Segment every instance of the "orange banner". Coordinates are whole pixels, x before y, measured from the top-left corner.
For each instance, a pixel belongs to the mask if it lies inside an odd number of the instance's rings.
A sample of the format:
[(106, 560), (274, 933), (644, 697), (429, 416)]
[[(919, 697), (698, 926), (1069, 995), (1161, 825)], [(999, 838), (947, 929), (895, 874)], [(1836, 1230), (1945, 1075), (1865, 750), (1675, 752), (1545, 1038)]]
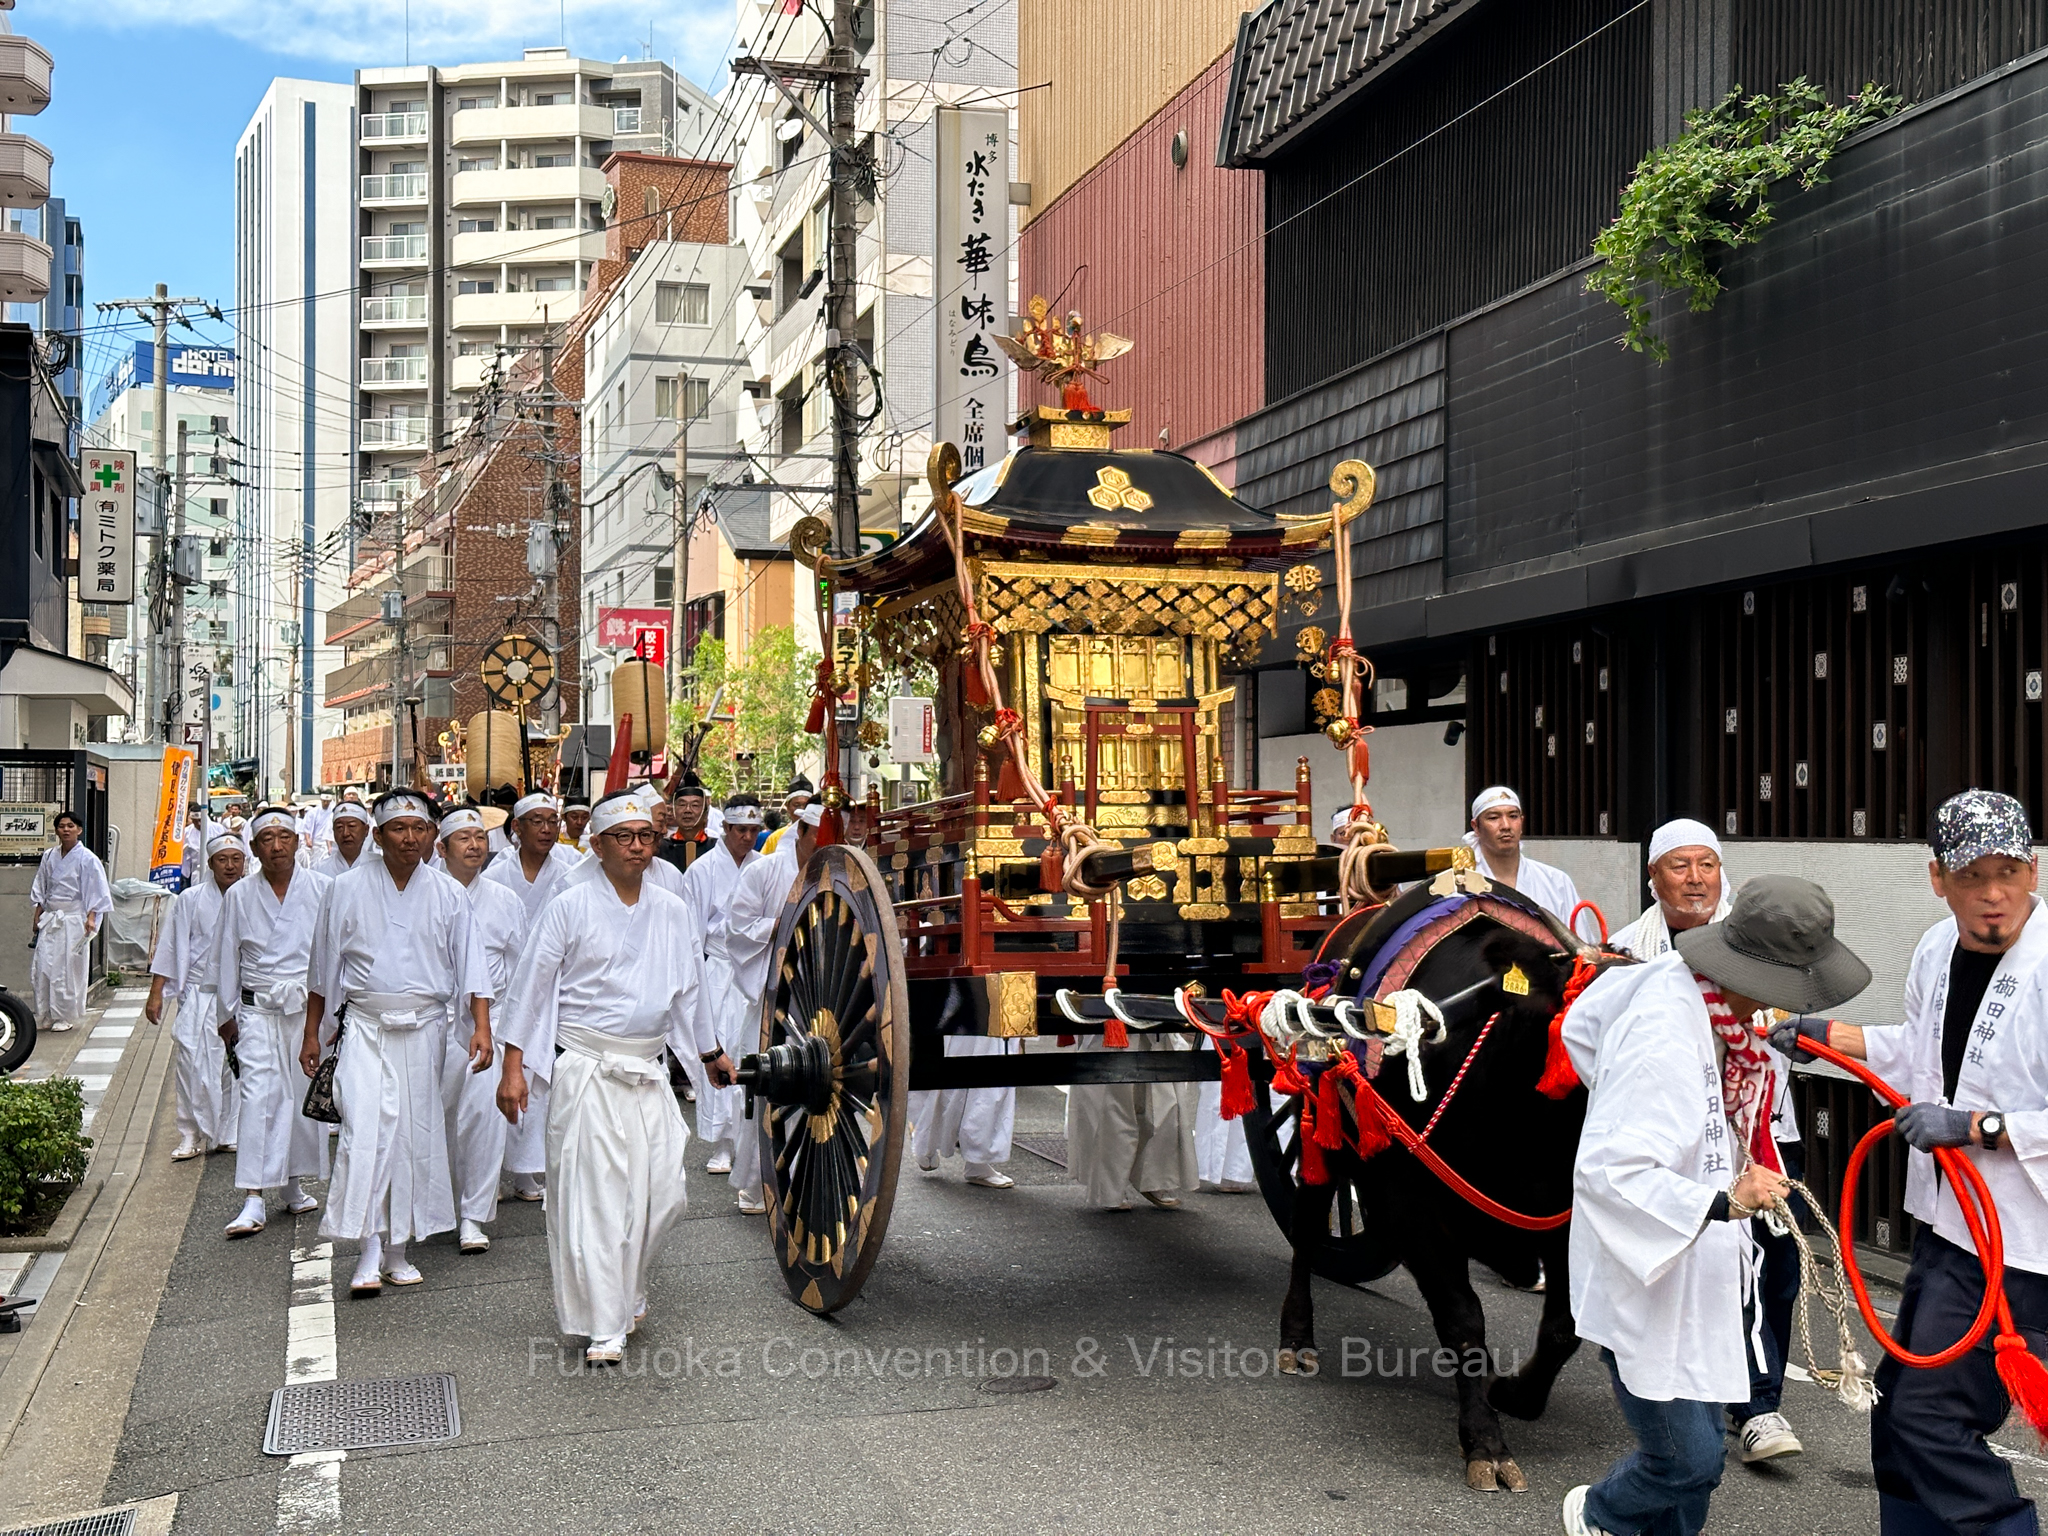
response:
[(164, 752), (149, 874), (151, 882), (175, 891), (181, 887), (187, 805), (190, 794), (196, 753), (183, 747), (167, 746)]

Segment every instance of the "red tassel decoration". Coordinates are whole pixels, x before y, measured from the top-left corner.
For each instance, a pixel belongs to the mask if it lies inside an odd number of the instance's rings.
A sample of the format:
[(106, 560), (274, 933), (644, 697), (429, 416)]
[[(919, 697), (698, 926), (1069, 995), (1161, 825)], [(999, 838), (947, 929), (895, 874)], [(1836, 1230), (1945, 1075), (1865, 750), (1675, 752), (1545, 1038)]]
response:
[(1105, 1048), (1115, 1050), (1127, 1049), (1129, 1042), (1127, 1028), (1121, 1019), (1113, 1015), (1105, 1022), (1102, 1040)]
[(2013, 1403), (2040, 1437), (2048, 1438), (2048, 1367), (2030, 1351), (2024, 1338), (2016, 1332), (2000, 1330), (1995, 1340), (1995, 1363), (1998, 1375)]
[(1549, 1040), (1544, 1070), (1536, 1085), (1537, 1093), (1554, 1100), (1561, 1099), (1581, 1085), (1562, 1038), (1565, 1017), (1579, 996), (1598, 975), (1598, 969), (1582, 957), (1575, 957), (1571, 974), (1566, 986), (1561, 1007), (1549, 1022)]
[(1324, 1069), (1318, 1087), (1318, 1103), (1316, 1117), (1315, 1142), (1323, 1149), (1334, 1150), (1344, 1146), (1342, 1105), (1340, 1095), (1340, 1074), (1332, 1067)]
[(1322, 1185), (1329, 1182), (1329, 1175), (1316, 1134), (1315, 1094), (1305, 1090), (1301, 1097), (1301, 1108), (1297, 1130), (1301, 1151), (1300, 1171), (1303, 1182), (1310, 1185)]
[(970, 708), (987, 709), (991, 702), (978, 660), (971, 655), (962, 662), (962, 688), (965, 701)]
[(1357, 1151), (1361, 1160), (1369, 1160), (1391, 1146), (1391, 1140), (1382, 1119), (1382, 1112), (1376, 1092), (1368, 1086), (1361, 1086), (1355, 1094), (1354, 1105), (1358, 1122)]
[(1237, 1119), (1250, 1112), (1256, 1105), (1246, 1049), (1222, 1041), (1220, 1048), (1223, 1058), (1221, 1081), (1220, 1116), (1225, 1121)]
[(1002, 760), (998, 781), (996, 799), (1002, 803), (1013, 803), (1027, 798), (1013, 755), (1006, 754)]

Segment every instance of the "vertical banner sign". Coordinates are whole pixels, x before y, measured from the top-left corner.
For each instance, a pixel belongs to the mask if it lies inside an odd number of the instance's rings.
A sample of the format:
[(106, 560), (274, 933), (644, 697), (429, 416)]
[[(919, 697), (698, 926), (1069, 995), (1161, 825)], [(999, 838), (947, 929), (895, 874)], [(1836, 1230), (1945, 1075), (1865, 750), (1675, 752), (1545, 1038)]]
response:
[(80, 599), (85, 602), (126, 604), (134, 601), (135, 490), (133, 453), (89, 450), (82, 455), (82, 479), (87, 487), (81, 568)]
[(1010, 177), (1008, 111), (940, 107), (936, 113), (938, 134), (936, 259), (937, 327), (935, 442), (952, 441), (960, 449), (963, 471), (970, 474), (1004, 457), (1009, 414), (1009, 367), (993, 339), (1009, 328)]
[(185, 808), (190, 800), (195, 753), (182, 747), (167, 746), (164, 752), (150, 863), (149, 881), (172, 891), (180, 889), (186, 820)]

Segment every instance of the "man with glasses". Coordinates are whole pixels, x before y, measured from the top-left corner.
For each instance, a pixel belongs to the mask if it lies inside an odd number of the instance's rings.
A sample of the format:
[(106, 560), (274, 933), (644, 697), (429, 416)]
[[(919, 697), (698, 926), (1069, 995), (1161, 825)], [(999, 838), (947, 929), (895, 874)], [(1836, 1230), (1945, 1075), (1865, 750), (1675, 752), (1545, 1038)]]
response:
[(649, 1277), (659, 1250), (685, 1210), (684, 1161), (689, 1135), (659, 1059), (663, 1050), (694, 1053), (720, 1088), (733, 1082), (732, 1064), (719, 1046), (702, 1001), (702, 941), (685, 903), (647, 878), (657, 836), (649, 806), (635, 793), (621, 790), (598, 801), (589, 826), (597, 874), (574, 881), (540, 916), (514, 987), (514, 1003), (501, 1031), (505, 1047), (498, 1102), (508, 1121), (531, 1113), (531, 1081), (549, 1082), (546, 1135), (548, 1245), (558, 1323), (564, 1334), (587, 1338), (585, 1359), (594, 1365), (621, 1361), (627, 1337), (647, 1314)]

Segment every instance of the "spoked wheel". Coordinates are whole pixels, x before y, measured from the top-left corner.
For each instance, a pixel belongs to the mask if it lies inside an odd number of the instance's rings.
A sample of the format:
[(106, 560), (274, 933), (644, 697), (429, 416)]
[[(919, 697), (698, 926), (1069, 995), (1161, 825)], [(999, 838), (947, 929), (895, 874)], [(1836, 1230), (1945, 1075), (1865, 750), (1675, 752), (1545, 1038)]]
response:
[(37, 1027), (32, 1010), (25, 1002), (4, 989), (0, 989), (0, 1074), (10, 1073), (24, 1064), (32, 1053), (37, 1039)]
[(776, 930), (773, 988), (763, 999), (761, 1054), (741, 1063), (741, 1078), (753, 1091), (772, 1239), (788, 1288), (799, 1304), (820, 1316), (838, 1310), (858, 1295), (883, 1242), (898, 1178), (909, 1111), (908, 1001), (897, 925), (882, 876), (867, 854), (843, 843), (817, 850), (790, 898)]
[[(1298, 1131), (1301, 1096), (1282, 1097), (1278, 1109), (1270, 1107), (1269, 1078), (1255, 1078), (1254, 1106), (1243, 1118), (1248, 1148), (1262, 1195), (1282, 1232), (1292, 1238), (1300, 1150)], [(1382, 1277), (1394, 1269), (1398, 1261), (1388, 1244), (1367, 1234), (1363, 1194), (1354, 1182), (1335, 1174), (1336, 1190), (1325, 1241), (1309, 1259), (1314, 1273), (1330, 1281), (1359, 1286)]]

